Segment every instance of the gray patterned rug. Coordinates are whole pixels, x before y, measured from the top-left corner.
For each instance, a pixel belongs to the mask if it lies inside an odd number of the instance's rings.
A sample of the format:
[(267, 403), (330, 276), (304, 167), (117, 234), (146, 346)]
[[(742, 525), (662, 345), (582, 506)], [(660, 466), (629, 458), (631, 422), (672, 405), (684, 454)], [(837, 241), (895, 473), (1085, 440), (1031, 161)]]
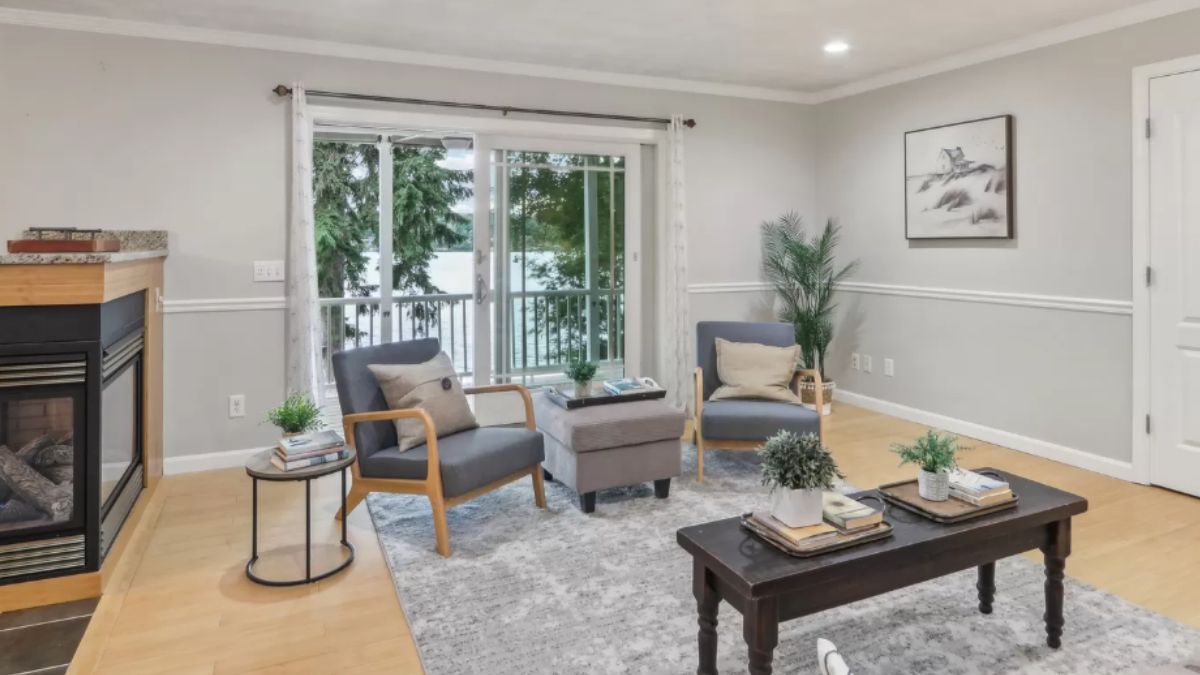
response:
[[(437, 556), (429, 506), (424, 498), (373, 493), (367, 501), (427, 674), (695, 673), (697, 617), (690, 589), (690, 557), (675, 544), (675, 531), (683, 526), (730, 516), (765, 505), (753, 453), (706, 453), (706, 483), (694, 481), (694, 449), (686, 446), (684, 477), (673, 481), (670, 499), (658, 501), (649, 485), (599, 494), (596, 514), (582, 515), (572, 492), (557, 483), (547, 483), (548, 511), (535, 509), (529, 480), (520, 481), (449, 511), (452, 558)], [(1200, 649), (1200, 632), (1068, 577), (1064, 645), (1058, 652), (1044, 646), (1042, 566), (1018, 557), (997, 564), (995, 612), (988, 617), (977, 613), (973, 571), (960, 573), (781, 625), (775, 660), (776, 673), (816, 673), (815, 638), (833, 639), (858, 675), (881, 673), (994, 674), (999, 673), (1141, 673), (1156, 665), (1187, 663)], [(719, 619), (719, 666), (723, 674), (746, 672), (740, 614), (723, 604)]]

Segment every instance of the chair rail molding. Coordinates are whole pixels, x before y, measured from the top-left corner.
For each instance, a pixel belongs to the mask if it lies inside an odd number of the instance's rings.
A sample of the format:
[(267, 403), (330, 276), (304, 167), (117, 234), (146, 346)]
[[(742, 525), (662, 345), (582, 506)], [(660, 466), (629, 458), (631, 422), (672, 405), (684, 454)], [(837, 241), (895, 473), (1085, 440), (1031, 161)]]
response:
[[(841, 292), (931, 299), (962, 302), (1005, 305), (1034, 308), (1120, 315), (1132, 315), (1132, 301), (1110, 299), (977, 290), (889, 284), (866, 282), (843, 282), (837, 287)], [(691, 294), (706, 294), (754, 292), (771, 292), (771, 286), (765, 282), (719, 282), (690, 284), (688, 288)]]
[(245, 311), (282, 310), (286, 308), (286, 300), (282, 297), (256, 297), (252, 298), (207, 298), (195, 299), (163, 300), (163, 312), (167, 314), (180, 313), (222, 312)]

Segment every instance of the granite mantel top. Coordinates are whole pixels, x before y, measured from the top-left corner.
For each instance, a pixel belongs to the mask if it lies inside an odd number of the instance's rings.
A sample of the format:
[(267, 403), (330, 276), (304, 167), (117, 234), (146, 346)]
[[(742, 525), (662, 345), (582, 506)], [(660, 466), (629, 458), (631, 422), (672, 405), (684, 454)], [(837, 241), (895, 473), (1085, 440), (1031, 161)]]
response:
[[(76, 253), (22, 253), (0, 254), (0, 265), (43, 265), (66, 264), (105, 264), (164, 257), (168, 256), (168, 233), (163, 230), (103, 230), (101, 237), (118, 239), (121, 243), (121, 250), (117, 252), (102, 253), (98, 252)], [(23, 239), (30, 237), (31, 233), (27, 231), (22, 234)]]

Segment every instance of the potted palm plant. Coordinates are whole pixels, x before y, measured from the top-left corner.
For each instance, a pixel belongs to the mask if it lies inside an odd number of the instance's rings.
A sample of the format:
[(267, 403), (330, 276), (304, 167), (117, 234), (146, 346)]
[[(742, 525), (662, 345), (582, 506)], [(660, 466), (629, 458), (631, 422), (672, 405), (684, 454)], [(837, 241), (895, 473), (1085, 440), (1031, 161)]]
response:
[(762, 459), (762, 483), (771, 488), (771, 515), (789, 527), (802, 527), (822, 522), (822, 492), (833, 488), (835, 479), (844, 478), (834, 459), (815, 434), (800, 435), (790, 431), (781, 431), (768, 439), (758, 451)]
[(322, 425), (321, 412), (318, 406), (306, 395), (302, 393), (292, 393), (280, 404), (267, 412), (267, 421), (281, 429), (285, 438), (316, 430)]
[(591, 383), (598, 369), (597, 364), (584, 360), (571, 363), (564, 374), (574, 383), (574, 396), (577, 398), (585, 397), (589, 395), (591, 387)]
[(926, 434), (918, 438), (910, 444), (894, 444), (891, 449), (901, 458), (901, 465), (910, 463), (917, 464), (920, 468), (918, 475), (918, 492), (920, 497), (932, 501), (946, 501), (949, 497), (949, 486), (950, 472), (957, 468), (956, 453), (965, 448), (959, 446), (957, 437), (949, 434), (942, 434), (930, 429)]
[[(839, 267), (833, 258), (839, 237), (839, 227), (830, 219), (821, 231), (810, 239), (804, 229), (802, 219), (792, 211), (762, 225), (764, 274), (780, 299), (780, 319), (793, 325), (796, 343), (801, 347), (802, 366), (820, 372), (823, 388), (824, 414), (830, 414), (835, 383), (826, 373), (825, 358), (833, 336), (833, 313), (837, 307), (833, 297), (835, 286), (856, 270), (857, 260)], [(810, 379), (801, 381), (801, 401), (815, 408), (815, 382)]]

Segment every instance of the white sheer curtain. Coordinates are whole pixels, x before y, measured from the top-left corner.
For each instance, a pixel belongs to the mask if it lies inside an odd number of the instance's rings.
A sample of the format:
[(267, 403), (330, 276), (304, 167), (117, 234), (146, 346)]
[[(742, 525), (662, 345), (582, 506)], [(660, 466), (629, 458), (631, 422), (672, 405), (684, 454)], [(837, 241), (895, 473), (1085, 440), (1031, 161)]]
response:
[(682, 115), (674, 115), (669, 129), (666, 150), (665, 217), (660, 220), (657, 242), (661, 252), (659, 264), (658, 322), (657, 341), (660, 384), (668, 390), (669, 401), (688, 410), (693, 396), (691, 374), (694, 370), (694, 341), (691, 331), (688, 308), (688, 243), (684, 162), (684, 128)]
[(297, 82), (292, 89), (292, 166), (286, 261), (286, 342), (285, 349), (287, 393), (306, 393), (318, 406), (324, 402), (318, 376), (319, 352), (319, 308), (318, 304), (314, 223), (312, 122), (307, 110), (305, 89)]

